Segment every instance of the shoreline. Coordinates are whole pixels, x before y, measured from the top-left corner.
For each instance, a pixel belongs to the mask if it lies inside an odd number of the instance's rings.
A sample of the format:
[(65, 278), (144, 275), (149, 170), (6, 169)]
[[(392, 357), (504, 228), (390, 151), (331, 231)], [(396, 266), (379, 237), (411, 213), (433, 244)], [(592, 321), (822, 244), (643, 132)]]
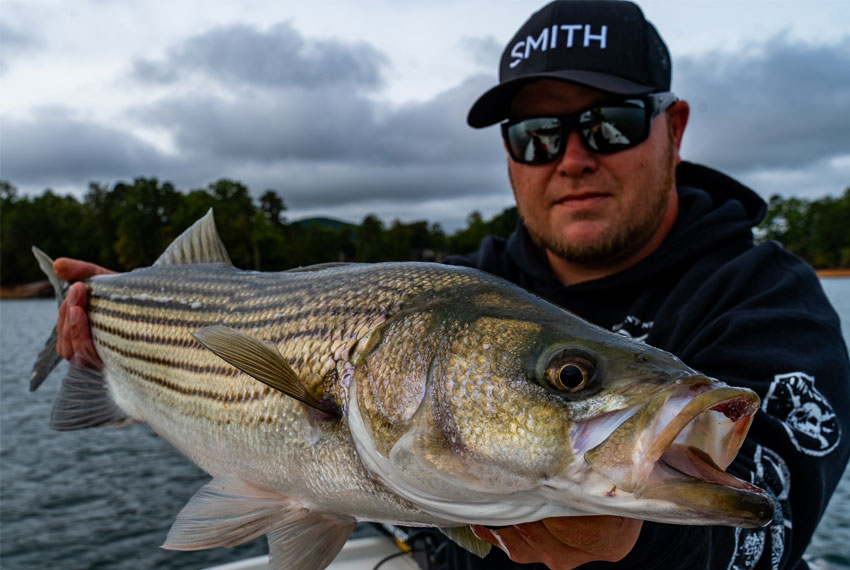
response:
[(840, 269), (826, 269), (816, 270), (816, 274), (817, 274), (819, 278), (850, 277), (850, 268), (842, 268)]
[(21, 299), (44, 298), (49, 298), (53, 296), (53, 289), (48, 280), (43, 280), (21, 285), (0, 287), (0, 299)]

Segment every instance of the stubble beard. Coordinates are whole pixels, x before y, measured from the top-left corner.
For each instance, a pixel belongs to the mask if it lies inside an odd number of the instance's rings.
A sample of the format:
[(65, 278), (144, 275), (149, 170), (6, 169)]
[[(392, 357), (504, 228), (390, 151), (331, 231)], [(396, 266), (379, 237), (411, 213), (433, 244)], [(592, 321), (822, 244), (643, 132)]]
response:
[(536, 245), (571, 263), (593, 266), (605, 265), (627, 258), (630, 254), (639, 250), (652, 238), (662, 223), (671, 195), (675, 190), (675, 170), (674, 147), (671, 135), (664, 163), (665, 170), (656, 188), (644, 189), (643, 195), (647, 197), (648, 202), (641, 216), (628, 217), (625, 222), (604, 235), (597, 240), (585, 243), (576, 243), (568, 241), (559, 233), (548, 235), (527, 222), (520, 208), (520, 215), (529, 234)]

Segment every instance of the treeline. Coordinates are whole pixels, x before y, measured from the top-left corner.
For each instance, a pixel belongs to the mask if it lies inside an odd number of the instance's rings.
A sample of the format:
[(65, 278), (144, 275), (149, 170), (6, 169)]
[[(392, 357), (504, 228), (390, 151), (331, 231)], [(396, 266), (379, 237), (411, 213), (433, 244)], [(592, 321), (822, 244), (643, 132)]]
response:
[(835, 198), (829, 196), (815, 200), (808, 200), (796, 198), (783, 198), (775, 194), (769, 199), (767, 216), (758, 229), (757, 236), (763, 240), (774, 240), (780, 242), (790, 251), (803, 258), (817, 269), (850, 268), (850, 186), (841, 197)]
[[(203, 188), (185, 192), (154, 178), (138, 178), (131, 183), (119, 182), (110, 188), (93, 182), (81, 200), (69, 195), (61, 196), (48, 189), (38, 196), (21, 196), (10, 182), (0, 181), (0, 285), (10, 286), (44, 279), (29, 250), (34, 244), (52, 256), (66, 256), (89, 260), (120, 271), (150, 265), (174, 238), (213, 207), (219, 231), (236, 267), (271, 271), (332, 261), (374, 262), (396, 260), (438, 261), (449, 254), (473, 251), (486, 235), (508, 236), (516, 226), (517, 212), (515, 206), (486, 221), (477, 211), (469, 215), (466, 227), (448, 236), (439, 224), (420, 221), (405, 223), (395, 219), (387, 228), (377, 216), (369, 215), (358, 225), (326, 219), (287, 222), (285, 201), (275, 190), (267, 190), (255, 201), (244, 184), (223, 178)], [(812, 201), (796, 198), (771, 197), (766, 218), (756, 232), (759, 240), (775, 240), (819, 269), (850, 267), (850, 188), (839, 198), (827, 197)]]
[(477, 211), (468, 216), (467, 227), (447, 236), (440, 225), (421, 221), (406, 223), (396, 220), (387, 228), (377, 216), (369, 215), (358, 225), (323, 219), (287, 222), (285, 201), (275, 190), (267, 190), (255, 202), (246, 186), (236, 181), (221, 179), (203, 189), (181, 192), (170, 183), (151, 178), (138, 178), (131, 183), (120, 182), (111, 187), (92, 183), (82, 200), (69, 195), (61, 196), (48, 189), (38, 196), (22, 196), (10, 182), (0, 180), (0, 285), (11, 286), (43, 279), (29, 248), (34, 244), (53, 257), (66, 256), (84, 259), (121, 271), (152, 264), (173, 239), (213, 207), (220, 234), (235, 265), (240, 268), (273, 271), (331, 261), (374, 262), (396, 260), (439, 260), (449, 254), (472, 251), (486, 235), (508, 236), (515, 226), (518, 214), (513, 206), (486, 222)]

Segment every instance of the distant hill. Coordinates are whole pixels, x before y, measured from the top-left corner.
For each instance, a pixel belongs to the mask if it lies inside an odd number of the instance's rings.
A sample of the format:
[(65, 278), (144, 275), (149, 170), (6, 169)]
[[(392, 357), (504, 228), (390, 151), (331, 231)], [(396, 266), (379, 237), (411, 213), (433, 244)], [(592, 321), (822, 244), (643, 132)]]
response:
[(311, 217), (290, 222), (290, 225), (302, 228), (306, 228), (312, 226), (317, 226), (338, 231), (344, 229), (356, 230), (360, 227), (356, 224), (355, 224), (341, 220), (324, 217)]

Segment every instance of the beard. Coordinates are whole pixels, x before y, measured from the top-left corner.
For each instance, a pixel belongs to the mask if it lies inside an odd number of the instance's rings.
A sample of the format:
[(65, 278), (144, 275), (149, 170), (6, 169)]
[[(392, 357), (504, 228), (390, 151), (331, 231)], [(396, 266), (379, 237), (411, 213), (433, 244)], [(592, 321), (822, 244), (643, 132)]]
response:
[(647, 197), (638, 215), (630, 216), (622, 223), (593, 242), (577, 243), (566, 240), (561, 234), (550, 235), (538, 229), (519, 211), (529, 235), (537, 246), (569, 262), (589, 266), (604, 266), (626, 258), (643, 247), (655, 234), (662, 223), (671, 195), (675, 190), (675, 167), (674, 143), (671, 128), (668, 146), (663, 162), (659, 167), (663, 169), (650, 188), (644, 188), (642, 194)]

